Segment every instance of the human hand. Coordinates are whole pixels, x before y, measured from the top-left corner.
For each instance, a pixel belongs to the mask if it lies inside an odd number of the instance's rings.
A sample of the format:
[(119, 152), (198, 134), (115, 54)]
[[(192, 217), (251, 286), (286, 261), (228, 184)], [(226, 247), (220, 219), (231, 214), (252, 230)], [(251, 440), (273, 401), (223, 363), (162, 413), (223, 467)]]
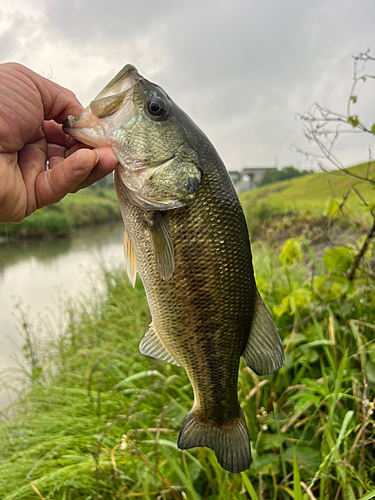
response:
[[(65, 134), (59, 124), (63, 123), (69, 115), (78, 116), (83, 108), (72, 92), (37, 74), (22, 65), (14, 63), (0, 64), (0, 222), (20, 222), (37, 209), (57, 202), (70, 192), (75, 192), (94, 183), (108, 174), (118, 165), (118, 161), (112, 149), (108, 147), (89, 149)], [(45, 170), (45, 162), (49, 159), (49, 170)]]

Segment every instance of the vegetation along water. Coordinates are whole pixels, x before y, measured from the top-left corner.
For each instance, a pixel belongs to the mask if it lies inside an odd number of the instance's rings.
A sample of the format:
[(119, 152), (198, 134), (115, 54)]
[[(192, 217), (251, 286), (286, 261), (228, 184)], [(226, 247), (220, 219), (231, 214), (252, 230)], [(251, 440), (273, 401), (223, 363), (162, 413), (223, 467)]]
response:
[[(90, 290), (97, 271), (102, 263), (108, 261), (119, 264), (123, 262), (123, 222), (117, 222), (85, 227), (75, 231), (65, 238), (47, 238), (9, 239), (0, 248), (0, 409), (5, 408), (12, 401), (7, 381), (10, 377), (12, 388), (15, 384), (12, 375), (19, 365), (23, 365), (23, 354), (22, 349), (25, 339), (20, 333), (19, 323), (16, 319), (28, 312), (27, 321), (33, 324), (34, 342), (42, 343), (58, 336), (64, 331), (64, 324), (62, 320), (61, 307), (65, 297), (69, 296), (70, 300), (79, 301), (81, 293), (87, 294)], [(43, 318), (48, 314), (49, 327), (45, 330)]]
[(75, 194), (69, 194), (62, 200), (58, 203), (38, 210), (28, 217), (21, 224), (7, 223), (0, 223), (0, 244), (8, 241), (14, 238), (39, 238), (64, 237), (68, 236), (73, 229), (103, 223), (116, 221), (121, 219), (118, 203), (114, 190), (108, 187), (113, 187), (112, 179), (106, 178), (97, 184)]
[[(65, 311), (69, 326), (67, 332), (47, 350), (31, 344), (26, 348), (25, 395), (2, 415), (0, 426), (0, 498), (5, 499), (118, 499), (127, 498), (162, 499), (341, 500), (354, 499), (369, 500), (375, 496), (375, 431), (374, 408), (375, 386), (375, 322), (374, 247), (369, 235), (373, 222), (367, 184), (356, 181), (355, 187), (367, 205), (349, 188), (354, 180), (344, 175), (313, 174), (308, 182), (321, 185), (307, 204), (303, 199), (306, 178), (269, 185), (275, 194), (290, 190), (293, 195), (282, 199), (269, 212), (260, 204), (247, 205), (254, 193), (244, 193), (242, 200), (249, 225), (252, 229), (254, 263), (258, 288), (266, 304), (272, 311), (283, 341), (286, 357), (285, 368), (261, 378), (241, 362), (238, 382), (239, 402), (247, 420), (253, 461), (249, 469), (239, 474), (226, 473), (218, 465), (213, 452), (205, 448), (183, 451), (177, 449), (178, 431), (192, 403), (192, 389), (183, 369), (139, 354), (140, 332), (147, 328), (150, 320), (146, 298), (140, 282), (132, 289), (124, 268), (102, 270), (106, 290), (99, 302), (93, 299), (80, 306), (67, 305)], [(356, 166), (355, 173), (363, 175), (372, 165)], [(308, 212), (311, 203), (315, 213)], [(350, 184), (341, 191), (341, 184)]]

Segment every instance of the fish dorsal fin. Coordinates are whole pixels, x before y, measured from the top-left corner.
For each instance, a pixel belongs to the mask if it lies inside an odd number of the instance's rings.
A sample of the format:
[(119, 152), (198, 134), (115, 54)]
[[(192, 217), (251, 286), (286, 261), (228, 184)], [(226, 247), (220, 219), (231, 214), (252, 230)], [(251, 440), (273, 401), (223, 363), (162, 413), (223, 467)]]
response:
[(147, 218), (146, 222), (148, 225), (151, 237), (152, 245), (156, 262), (160, 276), (163, 280), (169, 280), (172, 276), (175, 268), (174, 249), (168, 226), (161, 212), (155, 211), (152, 216), (152, 218)]
[(129, 91), (127, 91), (114, 95), (101, 98), (93, 100), (90, 104), (90, 108), (92, 112), (96, 117), (101, 119), (113, 115), (117, 111), (118, 111), (127, 95)]
[(255, 301), (254, 316), (252, 322), (248, 340), (242, 355), (247, 366), (259, 375), (265, 375), (281, 368), (285, 362), (284, 354), (282, 344), (276, 327), (268, 310), (258, 292), (257, 292)]
[(124, 241), (124, 251), (125, 259), (127, 270), (127, 274), (130, 281), (134, 289), (136, 280), (137, 270), (137, 264), (134, 249), (129, 234), (125, 230)]
[(127, 63), (116, 75), (102, 90), (95, 98), (94, 101), (96, 101), (104, 97), (112, 96), (123, 92), (129, 89), (133, 85), (133, 81), (135, 77), (139, 77), (137, 70), (133, 65)]
[(159, 336), (152, 322), (149, 329), (146, 333), (140, 344), (139, 348), (141, 353), (148, 356), (179, 366), (177, 362), (169, 352), (166, 348)]

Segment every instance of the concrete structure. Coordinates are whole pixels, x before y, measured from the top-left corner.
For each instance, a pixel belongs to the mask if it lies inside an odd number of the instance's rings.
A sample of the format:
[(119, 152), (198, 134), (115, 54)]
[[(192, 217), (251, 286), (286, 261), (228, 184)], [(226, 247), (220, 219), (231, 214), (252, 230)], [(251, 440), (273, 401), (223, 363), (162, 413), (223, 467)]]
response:
[(239, 171), (229, 171), (230, 176), (235, 187), (237, 192), (241, 192), (254, 189), (259, 186), (264, 176), (266, 171), (271, 170), (276, 170), (276, 167), (246, 167)]

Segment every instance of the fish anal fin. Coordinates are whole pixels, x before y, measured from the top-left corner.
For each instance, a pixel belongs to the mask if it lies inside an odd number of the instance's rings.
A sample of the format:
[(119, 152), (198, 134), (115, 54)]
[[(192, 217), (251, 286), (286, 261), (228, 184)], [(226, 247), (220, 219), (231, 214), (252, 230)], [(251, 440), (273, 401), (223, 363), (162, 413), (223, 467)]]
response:
[(139, 346), (140, 352), (145, 355), (179, 366), (177, 362), (169, 352), (163, 343), (158, 334), (152, 322), (149, 329), (146, 333)]
[(242, 355), (246, 365), (259, 375), (264, 375), (277, 370), (283, 367), (285, 362), (283, 347), (275, 324), (270, 314), (258, 292), (257, 291), (255, 303), (254, 314), (251, 326), (248, 340)]
[(188, 449), (196, 447), (207, 447), (214, 450), (219, 464), (226, 470), (233, 473), (238, 473), (248, 469), (251, 462), (251, 455), (249, 439), (245, 419), (242, 410), (240, 410), (240, 416), (222, 427), (214, 426), (201, 422), (194, 413), (193, 408), (186, 417), (179, 435), (177, 446), (181, 449)]
[(127, 273), (128, 277), (134, 289), (136, 280), (137, 270), (137, 264), (134, 249), (129, 235), (127, 231), (125, 231), (124, 240), (124, 251)]
[(175, 268), (174, 249), (168, 226), (161, 212), (157, 211), (151, 213), (152, 215), (145, 221), (148, 226), (150, 234), (154, 253), (157, 266), (160, 276), (164, 280), (169, 280), (172, 276)]

